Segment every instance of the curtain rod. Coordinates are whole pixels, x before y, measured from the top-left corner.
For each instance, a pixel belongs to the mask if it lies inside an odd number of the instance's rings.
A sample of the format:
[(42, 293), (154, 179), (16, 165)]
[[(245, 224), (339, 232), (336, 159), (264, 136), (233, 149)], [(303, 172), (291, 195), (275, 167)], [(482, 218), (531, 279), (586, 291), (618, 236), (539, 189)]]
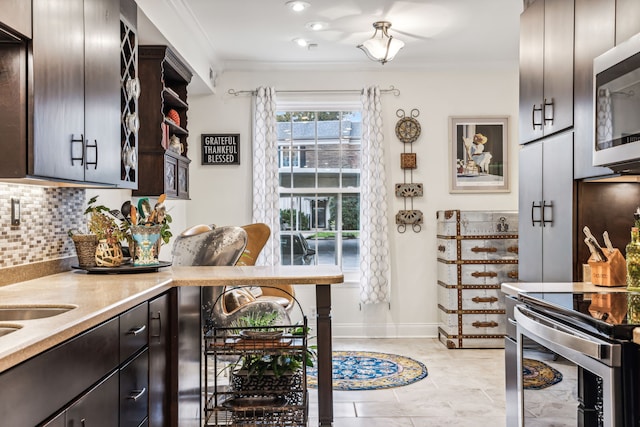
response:
[[(341, 90), (336, 90), (276, 90), (276, 93), (354, 93), (361, 94), (364, 90)], [(229, 89), (227, 93), (230, 95), (236, 96), (248, 94), (255, 96), (258, 92), (255, 90), (243, 90), (237, 91), (234, 89)], [(392, 85), (387, 89), (381, 89), (380, 92), (383, 93), (391, 93), (395, 96), (399, 96), (401, 91)]]

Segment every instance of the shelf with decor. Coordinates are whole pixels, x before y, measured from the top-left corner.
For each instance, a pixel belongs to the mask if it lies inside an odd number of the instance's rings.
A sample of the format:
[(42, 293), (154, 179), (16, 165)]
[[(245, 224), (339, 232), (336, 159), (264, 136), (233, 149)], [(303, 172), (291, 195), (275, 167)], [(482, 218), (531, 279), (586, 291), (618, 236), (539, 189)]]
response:
[(165, 193), (169, 198), (180, 199), (189, 199), (189, 157), (187, 112), (188, 107), (187, 87), (192, 77), (192, 72), (188, 67), (173, 51), (170, 47), (162, 45), (139, 46), (139, 69), (141, 92), (139, 100), (140, 123), (139, 142), (139, 180), (138, 189), (132, 193), (136, 196), (158, 196)]

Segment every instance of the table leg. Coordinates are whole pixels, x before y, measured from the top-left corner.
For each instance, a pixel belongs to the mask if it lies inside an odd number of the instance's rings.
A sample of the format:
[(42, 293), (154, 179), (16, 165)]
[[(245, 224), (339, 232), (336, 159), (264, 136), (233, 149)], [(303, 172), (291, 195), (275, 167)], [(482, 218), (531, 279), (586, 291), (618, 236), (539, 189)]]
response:
[(318, 395), (319, 427), (331, 426), (333, 421), (333, 403), (332, 380), (332, 342), (331, 319), (331, 285), (316, 285), (316, 303), (317, 315), (316, 319), (317, 335), (317, 357)]

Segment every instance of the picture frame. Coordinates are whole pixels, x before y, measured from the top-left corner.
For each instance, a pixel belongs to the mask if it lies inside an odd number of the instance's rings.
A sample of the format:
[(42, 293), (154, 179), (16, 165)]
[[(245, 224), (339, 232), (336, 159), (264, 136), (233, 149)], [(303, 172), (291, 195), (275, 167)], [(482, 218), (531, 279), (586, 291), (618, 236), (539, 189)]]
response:
[(450, 193), (480, 193), (509, 192), (508, 132), (509, 122), (509, 116), (479, 116), (475, 117), (451, 116), (449, 120), (449, 141), (450, 149), (449, 158), (450, 180)]

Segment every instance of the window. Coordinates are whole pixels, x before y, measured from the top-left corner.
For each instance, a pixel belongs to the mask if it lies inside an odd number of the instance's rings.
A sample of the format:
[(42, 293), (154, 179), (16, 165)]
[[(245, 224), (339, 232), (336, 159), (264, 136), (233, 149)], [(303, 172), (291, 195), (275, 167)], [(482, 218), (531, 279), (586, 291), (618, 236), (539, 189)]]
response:
[(294, 111), (277, 111), (281, 240), (281, 264), (309, 264), (340, 265), (344, 271), (357, 271), (359, 264), (359, 240), (361, 137), (361, 110), (347, 111)]

